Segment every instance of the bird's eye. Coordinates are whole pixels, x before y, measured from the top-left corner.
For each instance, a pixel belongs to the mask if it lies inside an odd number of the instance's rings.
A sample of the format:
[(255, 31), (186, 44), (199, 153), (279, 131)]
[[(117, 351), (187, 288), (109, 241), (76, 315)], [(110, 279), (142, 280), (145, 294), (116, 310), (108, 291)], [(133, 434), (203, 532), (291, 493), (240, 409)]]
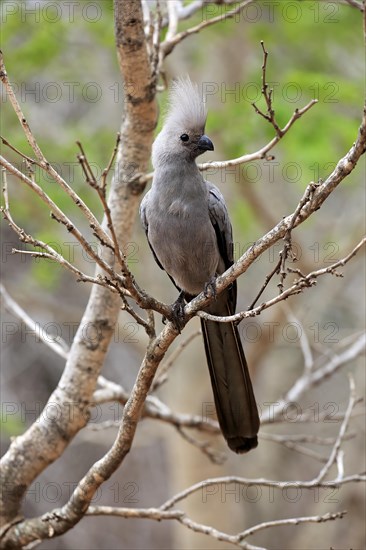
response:
[(186, 142), (190, 139), (189, 138), (188, 134), (182, 134), (180, 137), (180, 139), (184, 142)]

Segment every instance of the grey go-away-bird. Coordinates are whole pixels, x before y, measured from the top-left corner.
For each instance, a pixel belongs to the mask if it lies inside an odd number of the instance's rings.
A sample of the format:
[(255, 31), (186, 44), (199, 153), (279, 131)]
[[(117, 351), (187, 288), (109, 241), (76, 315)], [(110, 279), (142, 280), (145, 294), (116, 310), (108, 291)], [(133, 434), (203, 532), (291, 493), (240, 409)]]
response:
[[(215, 150), (212, 142), (205, 134), (206, 113), (205, 106), (197, 86), (187, 78), (174, 82), (170, 96), (170, 107), (163, 126), (153, 145), (152, 156), (154, 171), (152, 187), (141, 203), (140, 214), (150, 247), (159, 266), (166, 271), (180, 292), (177, 304), (187, 301), (210, 287), (215, 292), (214, 279), (233, 264), (233, 247), (232, 228), (223, 196), (217, 187), (204, 180), (196, 164), (196, 158), (207, 150)], [(259, 417), (246, 360), (236, 325), (232, 323), (219, 323), (201, 319), (202, 331), (218, 420), (223, 434), (230, 448), (237, 453), (244, 453), (257, 446), (257, 435), (259, 427)], [(236, 282), (218, 295), (206, 309), (209, 313), (219, 316), (226, 316), (235, 313), (237, 288)]]

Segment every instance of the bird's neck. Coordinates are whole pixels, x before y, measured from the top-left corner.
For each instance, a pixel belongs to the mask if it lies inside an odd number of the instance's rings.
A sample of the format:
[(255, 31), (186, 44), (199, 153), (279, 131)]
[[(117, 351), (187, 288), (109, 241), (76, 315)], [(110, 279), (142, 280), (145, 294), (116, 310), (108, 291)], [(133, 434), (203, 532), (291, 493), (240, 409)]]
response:
[(168, 194), (170, 198), (179, 197), (192, 197), (203, 196), (206, 192), (206, 185), (200, 172), (194, 160), (180, 162), (179, 164), (172, 162), (167, 162), (162, 165), (155, 168), (153, 182), (153, 186), (159, 193), (164, 190), (164, 194)]
[(159, 163), (155, 168), (155, 174), (168, 174), (174, 177), (177, 174), (187, 174), (187, 176), (195, 177), (200, 174), (195, 160), (191, 159), (180, 159), (178, 163), (173, 157), (173, 159), (169, 158), (170, 159), (164, 159), (164, 161)]

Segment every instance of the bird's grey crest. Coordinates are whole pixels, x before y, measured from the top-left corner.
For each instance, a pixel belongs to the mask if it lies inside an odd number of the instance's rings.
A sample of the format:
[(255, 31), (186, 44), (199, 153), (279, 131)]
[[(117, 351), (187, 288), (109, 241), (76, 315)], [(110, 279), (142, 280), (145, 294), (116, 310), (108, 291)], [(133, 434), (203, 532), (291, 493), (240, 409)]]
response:
[(203, 129), (206, 123), (207, 113), (205, 105), (197, 84), (193, 84), (189, 77), (177, 79), (172, 85), (169, 98), (169, 107), (165, 121), (166, 125), (178, 128)]
[[(176, 162), (176, 157), (193, 159), (207, 150), (213, 150), (213, 146), (210, 140), (210, 147), (199, 147), (199, 139), (203, 137), (207, 115), (204, 101), (197, 85), (192, 83), (189, 77), (177, 79), (173, 84), (170, 91), (168, 107), (167, 113), (165, 117), (163, 128), (156, 138), (152, 148), (152, 161), (154, 168), (161, 166), (168, 162)], [(187, 143), (187, 147), (182, 148), (183, 140), (179, 139), (185, 134), (189, 135), (192, 139)]]

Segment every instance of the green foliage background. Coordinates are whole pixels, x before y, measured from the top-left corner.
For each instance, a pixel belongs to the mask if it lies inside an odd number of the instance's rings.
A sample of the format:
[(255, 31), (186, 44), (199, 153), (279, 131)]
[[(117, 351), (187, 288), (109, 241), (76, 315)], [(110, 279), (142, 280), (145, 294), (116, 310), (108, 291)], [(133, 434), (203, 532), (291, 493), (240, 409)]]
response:
[[(263, 110), (265, 102), (259, 97), (262, 56), (259, 40), (263, 40), (270, 53), (267, 72), (268, 83), (274, 83), (275, 110), (280, 124), (285, 124), (295, 108), (301, 107), (313, 97), (320, 102), (276, 149), (275, 155), (282, 163), (295, 162), (302, 166), (302, 178), (294, 183), (300, 190), (315, 176), (326, 177), (330, 164), (336, 162), (348, 149), (357, 131), (362, 101), (361, 93), (363, 82), (360, 17), (356, 10), (338, 4), (302, 1), (296, 3), (274, 2), (260, 2), (234, 18), (209, 28), (183, 43), (185, 72), (191, 72), (198, 81), (222, 81), (225, 64), (233, 64), (239, 69), (225, 90), (221, 87), (209, 108), (208, 131), (212, 133), (222, 158), (229, 158), (255, 150), (273, 137), (273, 129), (255, 113), (250, 103), (254, 99)], [(4, 22), (2, 38), (6, 66), (26, 116), (44, 153), (71, 184), (101, 217), (101, 209), (95, 194), (86, 187), (76, 159), (76, 139), (81, 141), (98, 174), (108, 162), (120, 123), (123, 92), (114, 46), (112, 1), (103, 0), (93, 9), (89, 2), (78, 2), (61, 17), (54, 4), (46, 4), (34, 15), (19, 4), (4, 2), (2, 6)], [(51, 221), (45, 208), (15, 181), (13, 210), (17, 220), (44, 241), (55, 241), (62, 230)], [(27, 154), (32, 154), (9, 105), (5, 105), (1, 118), (3, 135), (16, 147)], [(78, 220), (79, 214), (60, 188), (37, 171), (37, 179), (57, 203)], [(243, 201), (234, 205), (236, 222), (245, 232), (256, 233), (254, 216)], [(209, 5), (204, 12), (198, 11), (193, 20), (181, 23), (183, 29), (230, 8)], [(60, 269), (51, 270), (38, 262), (35, 268), (40, 284), (51, 284)], [(180, 75), (178, 54), (174, 52), (168, 62), (168, 76)], [(225, 51), (231, 41), (239, 47), (226, 53), (227, 59), (216, 60), (217, 52)], [(165, 92), (160, 99), (162, 106), (167, 98)], [(19, 161), (12, 152), (6, 151), (13, 160)], [(240, 92), (230, 94), (235, 87)]]

